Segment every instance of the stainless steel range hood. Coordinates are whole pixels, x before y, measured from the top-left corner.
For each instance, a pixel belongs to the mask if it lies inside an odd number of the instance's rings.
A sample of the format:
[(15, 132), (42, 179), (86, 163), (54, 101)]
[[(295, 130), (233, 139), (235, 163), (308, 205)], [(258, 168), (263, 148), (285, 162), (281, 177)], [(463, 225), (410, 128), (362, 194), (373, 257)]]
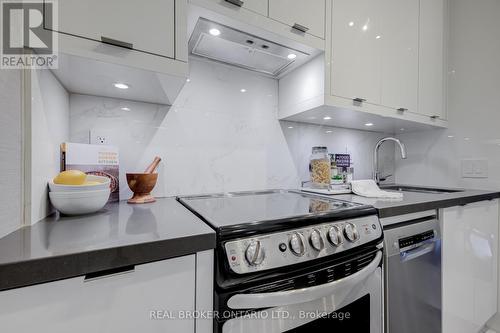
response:
[(310, 54), (285, 46), (207, 19), (200, 17), (197, 22), (189, 41), (189, 52), (193, 55), (210, 59), (254, 71), (277, 77), (295, 63), (301, 63), (310, 58)]

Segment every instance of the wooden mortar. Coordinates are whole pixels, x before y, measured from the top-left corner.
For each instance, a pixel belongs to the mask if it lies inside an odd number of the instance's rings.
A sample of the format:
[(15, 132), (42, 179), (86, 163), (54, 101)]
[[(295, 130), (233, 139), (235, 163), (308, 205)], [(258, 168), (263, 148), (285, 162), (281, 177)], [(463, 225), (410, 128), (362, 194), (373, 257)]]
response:
[(133, 197), (126, 201), (131, 204), (138, 204), (156, 202), (155, 198), (151, 194), (151, 192), (155, 186), (158, 178), (158, 174), (132, 173), (127, 173), (126, 176), (128, 185), (132, 192), (134, 192)]
[(133, 197), (126, 201), (130, 204), (139, 204), (155, 202), (155, 198), (151, 194), (151, 192), (155, 186), (157, 181), (158, 175), (157, 173), (153, 173), (156, 169), (161, 160), (159, 157), (155, 157), (154, 161), (148, 166), (144, 173), (127, 173), (126, 177), (128, 185), (132, 192), (134, 192)]

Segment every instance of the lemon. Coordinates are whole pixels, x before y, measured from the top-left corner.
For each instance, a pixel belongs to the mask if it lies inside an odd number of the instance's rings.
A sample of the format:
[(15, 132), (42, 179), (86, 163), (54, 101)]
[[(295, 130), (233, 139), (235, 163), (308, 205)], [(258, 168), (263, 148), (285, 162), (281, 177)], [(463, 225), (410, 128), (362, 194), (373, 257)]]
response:
[(53, 180), (55, 184), (66, 185), (81, 185), (85, 183), (87, 175), (83, 172), (78, 170), (67, 170), (69, 171), (64, 171), (57, 175)]

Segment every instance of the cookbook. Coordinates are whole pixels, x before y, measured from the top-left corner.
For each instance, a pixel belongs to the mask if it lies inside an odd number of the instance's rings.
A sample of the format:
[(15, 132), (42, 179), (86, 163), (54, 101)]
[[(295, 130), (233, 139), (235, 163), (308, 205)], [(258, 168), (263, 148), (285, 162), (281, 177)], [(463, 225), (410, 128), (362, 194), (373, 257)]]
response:
[(114, 202), (119, 201), (119, 152), (117, 147), (106, 145), (97, 145), (74, 143), (63, 143), (61, 146), (61, 171), (72, 170), (79, 170), (90, 175), (104, 176), (110, 178), (111, 195), (108, 202)]

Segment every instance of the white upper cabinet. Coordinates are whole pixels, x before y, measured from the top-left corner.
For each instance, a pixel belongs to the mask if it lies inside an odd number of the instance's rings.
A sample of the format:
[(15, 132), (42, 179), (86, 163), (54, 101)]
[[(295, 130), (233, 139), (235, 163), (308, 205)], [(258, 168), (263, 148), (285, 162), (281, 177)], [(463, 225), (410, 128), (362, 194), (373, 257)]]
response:
[(307, 33), (323, 39), (325, 38), (325, 18), (326, 14), (325, 9), (325, 0), (310, 0), (306, 1), (302, 0), (269, 0), (269, 17), (292, 27), (294, 27)]
[(234, 9), (242, 8), (250, 10), (264, 16), (268, 16), (268, 0), (211, 0), (217, 3), (229, 6), (233, 6)]
[(445, 28), (444, 30), (446, 0), (420, 0), (420, 30), (419, 34), (420, 38), (419, 67), (419, 103), (418, 112), (424, 115), (445, 119), (447, 118), (445, 100), (445, 56), (444, 52), (445, 46)]
[(332, 31), (332, 95), (353, 99), (357, 98), (362, 99), (369, 103), (380, 104), (381, 60), (381, 40), (376, 37), (382, 34), (383, 25), (381, 12), (380, 1), (366, 0), (333, 0)]
[[(52, 26), (50, 20), (46, 21), (44, 27), (58, 32), (57, 36), (59, 49), (59, 66), (53, 72), (66, 89), (75, 93), (124, 98), (147, 102), (172, 105), (186, 81), (188, 73), (187, 16), (187, 0), (149, 0), (145, 2), (134, 0), (63, 0), (58, 2), (58, 26)], [(113, 85), (116, 81), (124, 82), (132, 87), (126, 94), (117, 92)]]
[(242, 7), (251, 10), (260, 14), (264, 16), (268, 16), (268, 0), (235, 0), (236, 1), (241, 1), (242, 3)]
[(59, 18), (59, 32), (107, 43), (170, 58), (175, 58), (175, 13), (174, 0), (148, 0), (147, 4), (140, 4), (136, 1), (110, 0), (65, 0), (58, 3)]
[[(447, 127), (445, 108), (445, 78), (444, 74), (445, 52), (446, 0), (332, 0), (326, 2), (325, 59), (312, 61), (323, 61), (324, 72), (317, 71), (321, 66), (309, 66), (317, 70), (307, 75), (307, 80), (319, 80), (323, 82), (324, 92), (310, 91), (308, 82), (300, 80), (305, 76), (296, 69), (297, 74), (291, 73), (280, 81), (280, 94), (292, 97), (293, 103), (287, 103), (286, 108), (280, 105), (279, 117), (283, 120), (324, 124), (325, 113), (329, 113), (330, 125), (360, 129), (367, 129), (364, 124), (369, 124), (369, 130), (396, 133), (402, 129), (410, 131), (420, 130), (429, 126)], [(301, 90), (307, 92), (307, 99), (297, 100), (304, 94), (293, 94)], [(272, 0), (270, 0), (270, 16), (272, 13)]]
[(398, 109), (402, 112), (417, 112), (418, 88), (418, 80), (419, 16), (419, 0), (384, 0), (378, 2), (382, 9), (382, 28), (380, 34), (375, 36), (382, 46), (381, 65), (381, 70), (382, 80), (380, 81), (381, 93), (381, 104), (388, 107)]
[(418, 28), (419, 6), (418, 0), (382, 0), (378, 1), (368, 0), (334, 0), (333, 4), (332, 55), (332, 94), (336, 96), (361, 99), (369, 103), (382, 105), (391, 108), (417, 112), (418, 72)]

